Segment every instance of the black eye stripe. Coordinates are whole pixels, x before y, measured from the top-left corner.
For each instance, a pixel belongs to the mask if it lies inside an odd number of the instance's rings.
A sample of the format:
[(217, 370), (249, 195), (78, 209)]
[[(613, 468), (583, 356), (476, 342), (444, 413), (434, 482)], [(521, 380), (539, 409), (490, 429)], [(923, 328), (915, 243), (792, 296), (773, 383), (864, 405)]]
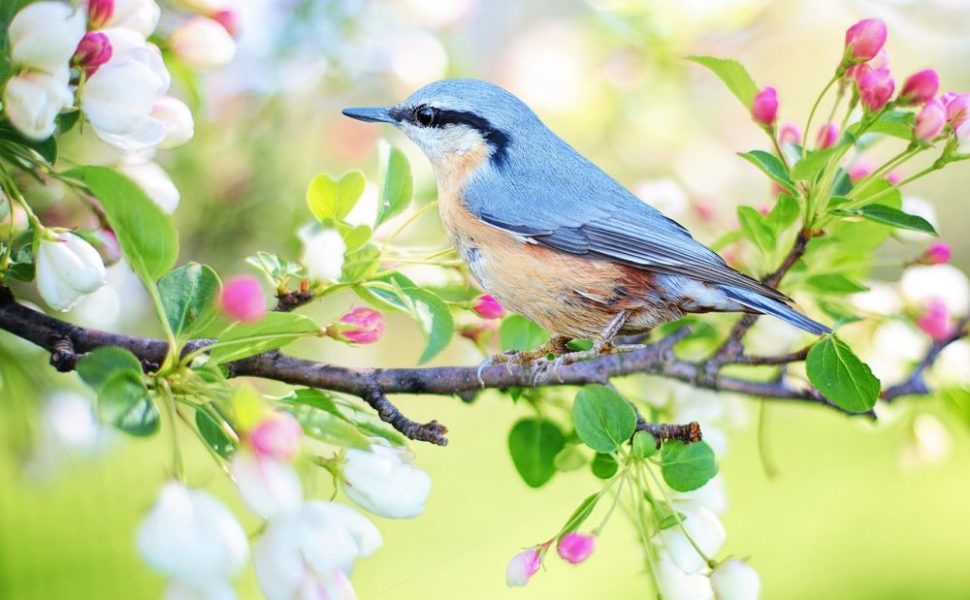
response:
[[(508, 134), (496, 127), (487, 119), (469, 111), (452, 110), (421, 105), (410, 109), (395, 108), (390, 111), (390, 115), (396, 120), (409, 122), (419, 127), (443, 128), (452, 125), (465, 125), (479, 132), (489, 145), (493, 148), (492, 161), (501, 166), (507, 162), (510, 139)], [(434, 117), (428, 126), (422, 124), (416, 120), (418, 111), (423, 108), (431, 108), (434, 112)]]

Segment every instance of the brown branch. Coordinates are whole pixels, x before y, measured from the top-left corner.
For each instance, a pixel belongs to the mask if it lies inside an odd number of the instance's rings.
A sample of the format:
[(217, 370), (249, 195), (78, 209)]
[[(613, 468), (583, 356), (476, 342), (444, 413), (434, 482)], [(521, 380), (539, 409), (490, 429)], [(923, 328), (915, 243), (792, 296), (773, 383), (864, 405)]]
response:
[(277, 295), (277, 305), (274, 310), (278, 312), (290, 312), (312, 301), (315, 297), (312, 291), (302, 289), (298, 291), (290, 291), (282, 292)]
[(696, 421), (685, 424), (650, 423), (638, 418), (637, 431), (645, 431), (651, 434), (655, 438), (658, 448), (663, 441), (678, 440), (686, 444), (700, 442), (703, 438), (700, 426)]

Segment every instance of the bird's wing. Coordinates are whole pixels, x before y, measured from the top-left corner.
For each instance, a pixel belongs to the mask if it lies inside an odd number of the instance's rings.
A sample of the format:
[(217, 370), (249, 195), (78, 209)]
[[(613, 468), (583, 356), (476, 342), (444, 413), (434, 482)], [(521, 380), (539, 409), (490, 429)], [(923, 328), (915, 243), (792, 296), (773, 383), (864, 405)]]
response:
[[(784, 294), (730, 268), (719, 255), (695, 240), (685, 228), (642, 201), (583, 158), (582, 163), (558, 165), (524, 177), (507, 172), (501, 177), (486, 177), (465, 189), (465, 201), (469, 210), (484, 222), (550, 248), (573, 254), (614, 260), (633, 266), (664, 273), (686, 275), (706, 282), (736, 286), (785, 302), (789, 300)], [(574, 175), (581, 166), (586, 176)]]

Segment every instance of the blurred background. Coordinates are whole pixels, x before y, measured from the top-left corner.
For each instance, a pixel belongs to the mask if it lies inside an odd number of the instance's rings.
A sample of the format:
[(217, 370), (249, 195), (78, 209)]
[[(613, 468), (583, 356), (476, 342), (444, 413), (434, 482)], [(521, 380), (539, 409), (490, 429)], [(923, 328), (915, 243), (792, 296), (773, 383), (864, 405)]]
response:
[[(492, 79), (517, 94), (569, 143), (710, 243), (735, 226), (735, 205), (769, 206), (773, 198), (767, 181), (734, 153), (764, 146), (763, 134), (712, 74), (682, 59), (696, 53), (741, 59), (759, 84), (779, 88), (781, 121), (801, 122), (841, 55), (843, 30), (861, 17), (882, 17), (890, 29), (887, 49), (897, 86), (909, 72), (933, 66), (947, 90), (970, 91), (970, 2), (963, 0), (796, 1), (736, 0), (637, 1), (633, 0), (249, 0), (234, 62), (185, 92), (198, 109), (196, 138), (185, 147), (157, 156), (182, 193), (176, 217), (182, 240), (181, 259), (211, 263), (224, 276), (249, 270), (242, 260), (259, 249), (299, 258), (298, 227), (310, 219), (302, 196), (313, 175), (360, 168), (376, 181), (379, 142), (384, 135), (411, 157), (419, 202), (434, 199), (434, 180), (426, 159), (394, 132), (340, 117), (343, 106), (394, 104), (424, 84), (447, 76)], [(844, 418), (829, 411), (790, 405), (770, 406), (765, 441), (779, 473), (768, 478), (758, 454), (757, 401), (696, 394), (690, 418), (711, 420), (727, 495), (725, 554), (749, 557), (762, 576), (765, 598), (818, 599), (970, 598), (970, 527), (966, 499), (970, 491), (970, 443), (964, 423), (942, 418), (938, 398), (911, 399), (880, 413), (879, 424)], [(437, 396), (397, 398), (406, 415), (447, 423), (452, 443), (446, 448), (415, 445), (418, 465), (430, 472), (435, 485), (425, 515), (411, 522), (378, 521), (386, 540), (378, 554), (361, 561), (352, 579), (361, 599), (654, 597), (634, 534), (621, 514), (611, 522), (591, 559), (579, 567), (551, 560), (524, 590), (504, 587), (504, 568), (511, 555), (555, 533), (579, 501), (598, 487), (587, 471), (560, 474), (544, 489), (531, 490), (517, 477), (506, 448), (507, 431), (528, 409), (496, 394), (482, 394), (473, 405)], [(164, 583), (134, 553), (133, 532), (169, 472), (166, 436), (133, 442), (87, 423), (70, 402), (57, 402), (56, 389), (79, 388), (76, 377), (9, 358), (27, 355), (39, 366), (47, 357), (0, 333), (0, 373), (5, 451), (0, 457), (0, 599), (158, 598)], [(905, 194), (934, 204), (941, 237), (954, 246), (954, 265), (970, 268), (967, 215), (970, 165), (961, 163), (909, 187)], [(402, 317), (378, 345), (359, 349), (318, 340), (294, 348), (305, 356), (346, 365), (412, 366), (421, 352), (420, 332)], [(148, 334), (136, 285), (122, 269), (113, 271), (111, 288), (75, 309), (71, 319), (94, 327)], [(245, 516), (231, 487), (198, 445), (190, 459), (190, 483), (209, 487)], [(458, 339), (434, 364), (476, 364), (482, 357), (468, 340)], [(902, 257), (916, 255), (919, 249), (890, 240), (880, 276), (897, 278)], [(624, 386), (647, 396), (687, 393), (648, 377), (633, 377)], [(432, 246), (443, 241), (434, 215), (422, 220), (411, 240)], [(309, 310), (324, 319), (342, 312), (355, 298), (339, 297)], [(237, 585), (242, 598), (260, 597), (250, 569)], [(878, 165), (892, 148), (878, 148), (867, 159)]]

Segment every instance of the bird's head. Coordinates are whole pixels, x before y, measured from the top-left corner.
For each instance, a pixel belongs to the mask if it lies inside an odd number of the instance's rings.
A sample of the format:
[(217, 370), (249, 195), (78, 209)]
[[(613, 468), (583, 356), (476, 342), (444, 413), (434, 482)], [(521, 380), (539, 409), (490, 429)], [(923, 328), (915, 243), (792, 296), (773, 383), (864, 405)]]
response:
[(507, 162), (515, 136), (526, 135), (531, 127), (542, 126), (534, 113), (515, 96), (498, 86), (484, 81), (471, 79), (452, 79), (435, 82), (420, 89), (399, 104), (385, 108), (350, 108), (343, 111), (344, 115), (363, 121), (391, 123), (418, 145), (438, 170), (450, 170), (473, 159), (489, 158), (495, 166), (501, 167)]

